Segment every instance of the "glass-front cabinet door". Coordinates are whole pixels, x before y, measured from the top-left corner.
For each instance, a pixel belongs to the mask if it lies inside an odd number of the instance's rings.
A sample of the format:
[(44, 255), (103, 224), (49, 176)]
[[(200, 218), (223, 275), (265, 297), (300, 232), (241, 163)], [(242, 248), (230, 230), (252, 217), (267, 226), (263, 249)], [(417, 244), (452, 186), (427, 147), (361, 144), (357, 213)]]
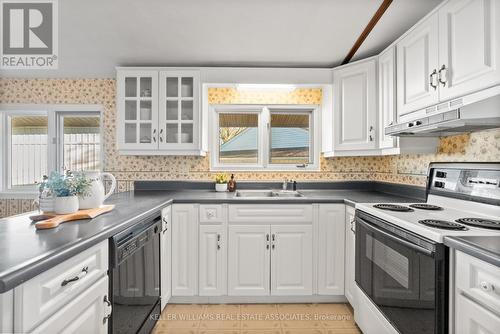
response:
[(192, 150), (198, 148), (198, 130), (199, 108), (198, 104), (199, 98), (199, 71), (161, 71), (159, 77), (160, 82), (159, 87), (159, 149), (176, 150), (180, 152), (184, 150)]
[(118, 106), (117, 125), (118, 146), (120, 150), (153, 150), (158, 149), (158, 98), (157, 94), (158, 90), (158, 71), (124, 71), (118, 72), (117, 81)]

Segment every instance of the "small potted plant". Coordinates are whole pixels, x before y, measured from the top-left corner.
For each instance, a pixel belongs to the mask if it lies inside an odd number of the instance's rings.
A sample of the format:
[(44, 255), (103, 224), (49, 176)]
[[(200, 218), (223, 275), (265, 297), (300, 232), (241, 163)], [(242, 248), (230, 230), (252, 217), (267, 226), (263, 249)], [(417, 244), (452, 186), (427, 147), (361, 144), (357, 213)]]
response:
[(82, 172), (73, 174), (71, 171), (67, 171), (64, 175), (58, 172), (52, 172), (46, 182), (46, 186), (50, 189), (52, 193), (55, 197), (54, 202), (54, 212), (57, 214), (68, 214), (76, 212), (79, 210), (79, 204), (78, 195), (84, 195), (88, 190), (90, 185), (90, 181), (86, 179)]
[(216, 174), (215, 181), (215, 188), (217, 192), (223, 192), (227, 191), (227, 187), (228, 179), (227, 175), (223, 173), (218, 173), (220, 174)]

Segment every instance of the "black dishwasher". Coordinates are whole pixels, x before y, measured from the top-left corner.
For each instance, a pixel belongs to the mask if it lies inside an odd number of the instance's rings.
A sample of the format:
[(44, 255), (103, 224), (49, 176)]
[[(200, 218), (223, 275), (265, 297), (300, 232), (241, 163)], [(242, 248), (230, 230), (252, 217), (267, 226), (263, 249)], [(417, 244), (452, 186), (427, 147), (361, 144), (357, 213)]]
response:
[(112, 309), (111, 319), (109, 326), (110, 333), (130, 334), (141, 333), (150, 333), (160, 314), (160, 245), (161, 218), (159, 213), (145, 219), (110, 239), (110, 285)]

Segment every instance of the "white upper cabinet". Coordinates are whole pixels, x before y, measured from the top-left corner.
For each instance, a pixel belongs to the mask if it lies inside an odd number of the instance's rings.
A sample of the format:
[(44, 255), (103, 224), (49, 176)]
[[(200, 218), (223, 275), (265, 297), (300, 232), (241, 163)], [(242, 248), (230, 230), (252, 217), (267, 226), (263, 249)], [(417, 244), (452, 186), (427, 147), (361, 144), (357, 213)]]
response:
[(439, 10), (439, 67), (440, 99), (444, 100), (487, 88), (500, 83), (500, 3), (496, 0), (451, 0)]
[(395, 47), (391, 47), (379, 55), (378, 62), (378, 134), (379, 148), (393, 148), (398, 146), (398, 140), (394, 137), (385, 135), (385, 127), (393, 124), (397, 122), (396, 117), (396, 98), (395, 93), (396, 77), (396, 64)]
[(376, 135), (377, 100), (376, 91), (377, 93), (376, 73), (376, 60), (372, 59), (371, 60), (363, 61), (335, 69), (333, 73), (334, 79), (334, 147), (335, 151), (369, 150), (377, 148)]
[(154, 150), (158, 148), (157, 138), (158, 132), (158, 71), (133, 71), (119, 71), (117, 75), (117, 105), (118, 109), (117, 118), (117, 138), (118, 150)]
[(117, 143), (120, 154), (131, 155), (202, 155), (206, 153), (201, 150), (200, 84), (199, 71), (193, 70), (148, 69), (118, 68), (117, 75)]
[(199, 71), (161, 71), (159, 75), (160, 84), (159, 97), (159, 145), (160, 149), (171, 150), (195, 150), (198, 148), (199, 134), (199, 90)]
[[(446, 2), (427, 18), (416, 26), (396, 44), (397, 50), (397, 95), (398, 117), (408, 115), (405, 120), (423, 116), (427, 113), (438, 112), (447, 106), (436, 108), (434, 105), (500, 84), (500, 2), (493, 0), (451, 0)], [(424, 110), (419, 113), (407, 115), (418, 110)]]
[(438, 51), (439, 47), (438, 40), (439, 36), (438, 29), (438, 14), (435, 13), (415, 28), (396, 45), (397, 49), (397, 86), (398, 116), (404, 115), (416, 110), (439, 102), (438, 87)]

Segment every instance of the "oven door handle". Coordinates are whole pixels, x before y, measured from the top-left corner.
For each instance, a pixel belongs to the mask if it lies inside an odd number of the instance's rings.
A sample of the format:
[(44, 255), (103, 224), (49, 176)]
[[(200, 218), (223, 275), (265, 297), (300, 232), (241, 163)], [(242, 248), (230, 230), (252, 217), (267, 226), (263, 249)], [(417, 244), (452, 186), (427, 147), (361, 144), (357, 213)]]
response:
[[(434, 251), (432, 251), (418, 245), (397, 237), (383, 230), (373, 226), (373, 225), (366, 221), (358, 217), (356, 217), (357, 222), (373, 232), (381, 234), (385, 237), (389, 238), (390, 239), (407, 247), (417, 251), (433, 257), (434, 255)], [(355, 230), (358, 231), (358, 229)]]

